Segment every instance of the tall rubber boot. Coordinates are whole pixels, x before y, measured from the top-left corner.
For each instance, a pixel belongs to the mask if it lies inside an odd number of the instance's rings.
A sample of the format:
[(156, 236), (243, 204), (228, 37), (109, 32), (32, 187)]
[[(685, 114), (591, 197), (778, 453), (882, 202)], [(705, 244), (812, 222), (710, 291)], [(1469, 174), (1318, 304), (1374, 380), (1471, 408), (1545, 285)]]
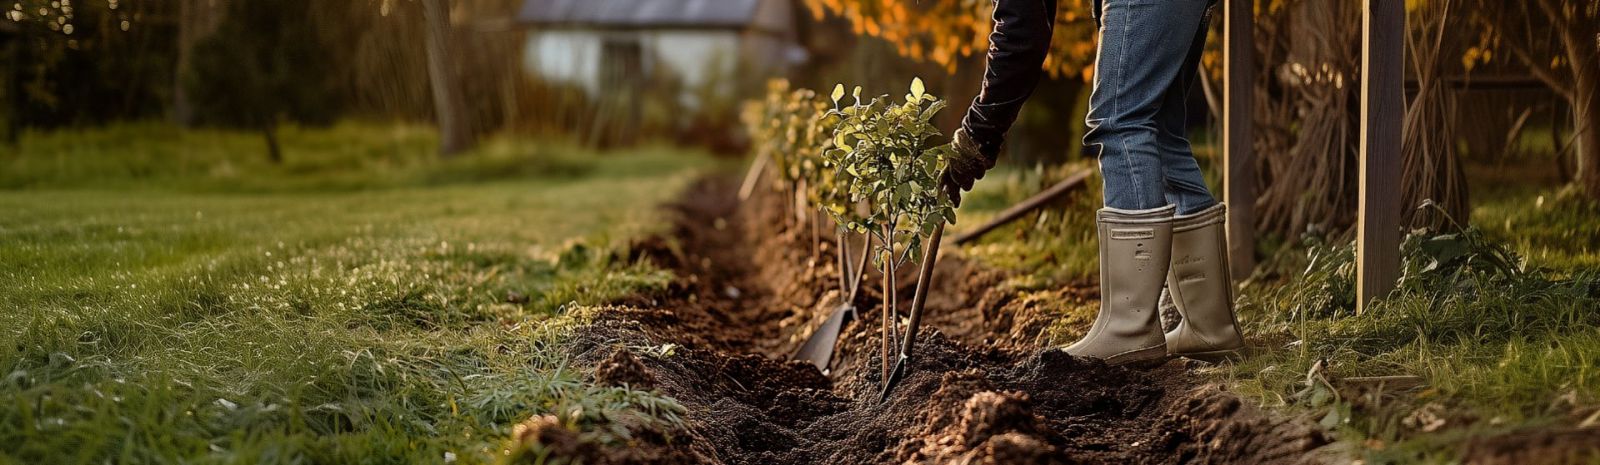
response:
[(1112, 366), (1132, 364), (1144, 365), (1159, 364), (1167, 359), (1167, 350), (1159, 319), (1158, 304), (1172, 249), (1172, 217), (1176, 207), (1168, 206), (1163, 208), (1134, 211), (1105, 207), (1098, 212), (1097, 218), (1100, 253), (1101, 307), (1093, 325), (1083, 339), (1064, 349), (1072, 355), (1097, 358)]
[(1175, 217), (1173, 221), (1172, 259), (1167, 281), (1167, 288), (1181, 318), (1176, 327), (1165, 335), (1169, 354), (1214, 363), (1238, 356), (1245, 345), (1236, 320), (1225, 230), (1226, 206), (1220, 203), (1199, 213)]

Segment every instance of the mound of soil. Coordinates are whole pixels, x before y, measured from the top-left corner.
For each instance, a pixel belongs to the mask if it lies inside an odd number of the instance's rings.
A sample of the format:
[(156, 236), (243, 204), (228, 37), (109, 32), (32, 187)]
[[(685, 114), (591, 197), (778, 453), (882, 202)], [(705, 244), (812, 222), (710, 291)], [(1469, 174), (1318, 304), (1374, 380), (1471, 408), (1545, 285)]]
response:
[(1465, 463), (1477, 465), (1572, 464), (1600, 462), (1600, 427), (1576, 428), (1534, 428), (1491, 437), (1479, 438), (1469, 442), (1465, 448)]
[[(712, 178), (699, 184), (680, 202), (669, 207), (678, 217), (672, 236), (644, 241), (633, 248), (636, 256), (673, 269), (679, 278), (665, 292), (629, 297), (578, 331), (572, 349), (579, 364), (593, 368), (595, 382), (654, 389), (686, 406), (687, 430), (654, 433), (672, 440), (639, 443), (628, 454), (592, 448), (564, 447), (589, 463), (668, 463), (692, 451), (700, 462), (730, 464), (881, 463), (1042, 464), (1091, 463), (1293, 463), (1311, 460), (1310, 452), (1329, 442), (1321, 430), (1304, 420), (1269, 418), (1217, 387), (1199, 386), (1178, 363), (1146, 371), (1110, 367), (1040, 346), (1048, 320), (995, 286), (1004, 276), (947, 253), (938, 263), (921, 334), (907, 376), (885, 402), (879, 402), (883, 364), (879, 352), (877, 304), (886, 293), (871, 276), (857, 303), (861, 319), (848, 325), (827, 375), (808, 363), (788, 360), (807, 335), (840, 303), (833, 242), (805, 228), (786, 227), (791, 210), (773, 194), (737, 204), (732, 183)], [(624, 347), (679, 345), (672, 355), (635, 355)], [(891, 291), (908, 303), (915, 280), (908, 272)], [(1091, 283), (1062, 290), (1059, 295), (1097, 298)]]
[(616, 348), (611, 356), (595, 366), (592, 377), (597, 384), (647, 390), (655, 387), (656, 381), (644, 364), (627, 350), (622, 348)]

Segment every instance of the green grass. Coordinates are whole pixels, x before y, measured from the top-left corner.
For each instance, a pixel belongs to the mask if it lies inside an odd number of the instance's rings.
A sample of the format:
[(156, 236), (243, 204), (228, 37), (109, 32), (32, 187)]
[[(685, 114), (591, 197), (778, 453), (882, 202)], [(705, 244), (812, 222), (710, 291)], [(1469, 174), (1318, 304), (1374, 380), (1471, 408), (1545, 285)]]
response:
[(431, 156), (435, 136), (413, 128), (348, 123), (328, 130), (290, 129), (283, 136), (288, 163), (270, 166), (255, 135), (213, 131), (183, 131), (158, 124), (134, 124), (98, 130), (26, 134), (19, 150), (0, 159), (0, 309), (0, 445), (0, 462), (43, 463), (156, 462), (290, 462), (339, 463), (441, 462), (448, 452), (463, 462), (492, 461), (512, 425), (536, 414), (555, 413), (580, 419), (633, 414), (647, 421), (676, 421), (676, 403), (646, 393), (585, 385), (554, 348), (591, 305), (669, 282), (668, 272), (617, 258), (630, 239), (662, 227), (655, 209), (709, 165), (705, 158), (668, 149), (642, 149), (623, 154), (595, 154), (564, 146), (497, 137), (477, 152), (443, 162)]
[[(1459, 442), (1474, 436), (1552, 425), (1579, 425), (1600, 410), (1600, 323), (1600, 272), (1592, 246), (1596, 221), (1592, 204), (1559, 192), (1527, 187), (1478, 196), (1471, 230), (1460, 234), (1411, 236), (1406, 244), (1404, 274), (1399, 291), (1361, 315), (1354, 315), (1354, 268), (1352, 246), (1312, 244), (1308, 251), (1289, 250), (1268, 266), (1287, 271), (1287, 279), (1249, 284), (1242, 293), (1239, 310), (1249, 338), (1264, 350), (1262, 354), (1213, 371), (1268, 405), (1315, 413), (1345, 438), (1369, 446), (1362, 452), (1369, 463), (1447, 462), (1455, 460)], [(1420, 389), (1373, 391), (1338, 382), (1342, 377), (1416, 375), (1426, 384)]]
[(1582, 199), (1574, 188), (1553, 189), (1511, 184), (1484, 189), (1475, 193), (1473, 221), (1495, 239), (1511, 244), (1534, 265), (1561, 269), (1600, 268), (1600, 204)]
[[(1101, 181), (1097, 172), (1085, 181), (1084, 187), (1073, 191), (1063, 201), (1065, 208), (1044, 209), (996, 229), (966, 247), (964, 252), (988, 266), (1015, 272), (1010, 283), (1025, 289), (1037, 289), (1098, 275), (1098, 251), (1095, 233), (1095, 213), (1102, 202), (1100, 192)], [(1003, 210), (1036, 194), (1067, 175), (1092, 166), (1082, 163), (1047, 169), (1025, 169), (1003, 166), (988, 174), (983, 182), (977, 183), (973, 192), (964, 195), (954, 232), (968, 230), (988, 221)]]

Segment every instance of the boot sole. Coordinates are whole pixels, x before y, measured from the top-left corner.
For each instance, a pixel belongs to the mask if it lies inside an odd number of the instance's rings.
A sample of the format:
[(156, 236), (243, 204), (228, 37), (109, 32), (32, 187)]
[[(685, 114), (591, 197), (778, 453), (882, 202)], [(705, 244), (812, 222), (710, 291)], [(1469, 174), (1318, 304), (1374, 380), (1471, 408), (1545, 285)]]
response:
[(1212, 364), (1219, 364), (1225, 362), (1234, 362), (1243, 359), (1246, 352), (1244, 348), (1235, 349), (1171, 354), (1172, 356), (1186, 358)]
[(1122, 353), (1103, 359), (1108, 366), (1124, 366), (1134, 368), (1154, 368), (1165, 364), (1170, 358), (1166, 351), (1166, 347), (1162, 345)]

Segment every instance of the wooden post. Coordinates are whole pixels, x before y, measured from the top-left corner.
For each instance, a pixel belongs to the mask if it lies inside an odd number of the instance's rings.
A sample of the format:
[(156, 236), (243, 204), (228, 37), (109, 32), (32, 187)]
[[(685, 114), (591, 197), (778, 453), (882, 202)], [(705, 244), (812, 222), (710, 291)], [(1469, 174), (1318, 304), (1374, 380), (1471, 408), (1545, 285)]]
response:
[(1357, 253), (1357, 314), (1363, 313), (1373, 300), (1385, 296), (1394, 288), (1399, 275), (1399, 246), (1401, 238), (1401, 147), (1404, 106), (1404, 65), (1405, 19), (1404, 0), (1366, 0), (1363, 15), (1363, 41), (1359, 180), (1359, 207)]
[(1251, 274), (1255, 265), (1255, 217), (1254, 206), (1257, 194), (1252, 112), (1254, 105), (1254, 81), (1253, 0), (1226, 0), (1224, 6), (1224, 70), (1222, 151), (1225, 169), (1223, 192), (1224, 201), (1228, 206), (1227, 231), (1230, 265), (1234, 280), (1242, 280)]

